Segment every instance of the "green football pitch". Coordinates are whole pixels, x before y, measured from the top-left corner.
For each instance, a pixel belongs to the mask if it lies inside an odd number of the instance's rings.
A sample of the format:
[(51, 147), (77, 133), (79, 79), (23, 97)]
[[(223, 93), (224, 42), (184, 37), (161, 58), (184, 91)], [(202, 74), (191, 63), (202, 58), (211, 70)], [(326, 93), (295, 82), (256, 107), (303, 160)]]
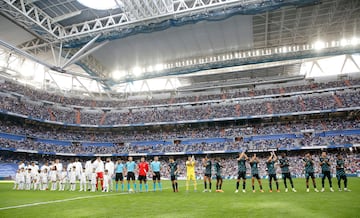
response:
[[(192, 185), (189, 194), (184, 191), (184, 181), (179, 181), (180, 188), (179, 193), (172, 193), (170, 181), (163, 181), (163, 192), (135, 193), (131, 194), (118, 192), (101, 193), (80, 192), (36, 191), (17, 191), (12, 189), (12, 183), (0, 183), (0, 192), (1, 196), (0, 207), (0, 217), (59, 217), (63, 218), (76, 217), (208, 217), (287, 217), (335, 217), (339, 218), (348, 217), (360, 217), (360, 178), (349, 178), (349, 185), (351, 192), (339, 192), (335, 187), (335, 192), (331, 193), (328, 189), (323, 193), (315, 193), (312, 188), (309, 194), (305, 192), (305, 181), (301, 179), (295, 179), (295, 186), (298, 192), (294, 193), (290, 191), (285, 193), (282, 181), (280, 180), (281, 193), (269, 193), (267, 181), (263, 180), (265, 193), (256, 192), (252, 193), (250, 180), (247, 181), (247, 193), (234, 193), (235, 187), (235, 181), (225, 180), (223, 187), (224, 193), (215, 193), (214, 188), (212, 193), (203, 193), (203, 182), (198, 180), (198, 192), (193, 192)], [(321, 186), (320, 179), (317, 179), (317, 186)], [(338, 186), (333, 178), (334, 187)], [(148, 190), (152, 190), (151, 182)], [(329, 184), (326, 182), (326, 189)]]

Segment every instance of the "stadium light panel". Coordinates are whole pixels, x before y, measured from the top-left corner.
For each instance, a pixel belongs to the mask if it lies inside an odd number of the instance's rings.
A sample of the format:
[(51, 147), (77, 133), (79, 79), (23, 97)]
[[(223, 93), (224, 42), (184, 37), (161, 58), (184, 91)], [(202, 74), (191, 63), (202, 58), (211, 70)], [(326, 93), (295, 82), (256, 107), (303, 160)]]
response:
[(313, 46), (315, 50), (321, 50), (321, 49), (325, 48), (325, 43), (323, 41), (319, 40), (320, 41), (316, 41)]
[(162, 71), (164, 69), (164, 65), (162, 64), (157, 64), (155, 67), (156, 71)]
[(153, 66), (149, 66), (147, 69), (148, 72), (153, 72), (154, 71), (154, 67)]
[(345, 39), (341, 39), (340, 44), (342, 46), (346, 46), (350, 43), (347, 42), (349, 41)]
[(79, 3), (87, 7), (98, 10), (104, 10), (115, 9), (119, 7), (123, 7), (123, 5), (122, 1), (116, 0), (100, 0), (102, 1), (96, 0), (77, 0)]
[(354, 46), (358, 45), (360, 40), (358, 39), (360, 38), (353, 37), (350, 42), (350, 44)]
[(135, 67), (132, 69), (132, 73), (133, 75), (138, 77), (139, 76), (143, 73), (143, 70), (139, 67)]
[(124, 71), (120, 71), (116, 70), (118, 71), (113, 71), (111, 75), (114, 80), (120, 80), (125, 74), (125, 72)]

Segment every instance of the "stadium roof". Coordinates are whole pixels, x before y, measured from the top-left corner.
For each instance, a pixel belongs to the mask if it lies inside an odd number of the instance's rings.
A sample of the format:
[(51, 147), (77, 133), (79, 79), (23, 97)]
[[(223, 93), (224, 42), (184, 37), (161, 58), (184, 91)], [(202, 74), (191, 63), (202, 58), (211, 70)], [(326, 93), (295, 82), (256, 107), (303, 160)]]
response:
[[(290, 66), (287, 62), (281, 67), (257, 70), (252, 67), (242, 73), (218, 73), (196, 76), (192, 74), (200, 70), (235, 66), (266, 62), (281, 61), (310, 57), (321, 56), (318, 52), (306, 56), (297, 53), (290, 58), (284, 55), (278, 58), (268, 57), (263, 58), (259, 55), (256, 60), (230, 61), (245, 52), (261, 52), (266, 53), (268, 48), (275, 49), (287, 46), (299, 46), (310, 45), (320, 40), (326, 42), (338, 41), (344, 38), (350, 39), (360, 35), (360, 0), (330, 0), (326, 1), (308, 0), (271, 1), (263, 0), (120, 0), (114, 1), (117, 5), (113, 9), (99, 10), (89, 8), (75, 0), (4, 0), (0, 2), (1, 25), (8, 28), (0, 32), (0, 39), (48, 63), (56, 71), (72, 74), (68, 67), (76, 63), (88, 74), (108, 86), (123, 82), (170, 75), (174, 77), (181, 75), (181, 80), (193, 83), (208, 81), (234, 79), (234, 77), (244, 77), (286, 75), (293, 75), (299, 71), (299, 61)], [(325, 54), (326, 55), (359, 52), (358, 48), (347, 50), (343, 50)], [(211, 61), (217, 64), (199, 67), (202, 62)], [(124, 75), (117, 75), (118, 81), (114, 80), (114, 72)], [(56, 61), (59, 55), (64, 61)], [(12, 25), (7, 19), (16, 24)]]

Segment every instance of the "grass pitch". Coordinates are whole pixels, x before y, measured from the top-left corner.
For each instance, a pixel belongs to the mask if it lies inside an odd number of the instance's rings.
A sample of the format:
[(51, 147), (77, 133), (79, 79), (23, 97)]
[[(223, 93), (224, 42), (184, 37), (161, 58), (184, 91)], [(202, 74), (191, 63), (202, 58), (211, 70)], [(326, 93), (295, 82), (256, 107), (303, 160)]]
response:
[[(265, 193), (260, 193), (256, 184), (257, 192), (252, 194), (251, 181), (247, 179), (247, 192), (234, 194), (236, 181), (225, 180), (223, 187), (224, 193), (215, 193), (215, 189), (210, 193), (202, 193), (203, 187), (203, 182), (198, 180), (198, 192), (193, 192), (192, 185), (189, 194), (184, 191), (184, 181), (179, 181), (180, 193), (172, 193), (170, 181), (163, 181), (164, 190), (160, 192), (137, 193), (131, 194), (118, 192), (106, 193), (99, 192), (93, 193), (88, 192), (28, 191), (12, 191), (12, 183), (0, 183), (0, 217), (59, 217), (63, 218), (76, 217), (169, 217), (173, 218), (180, 217), (268, 217), (340, 217), (360, 217), (360, 178), (349, 178), (349, 185), (351, 192), (337, 192), (336, 179), (333, 179), (335, 190), (334, 194), (328, 191), (328, 182), (324, 183), (327, 190), (323, 193), (315, 193), (312, 188), (309, 194), (305, 192), (305, 179), (294, 179), (297, 194), (290, 191), (285, 194), (282, 180), (280, 180), (281, 193), (269, 193), (267, 180), (263, 180)], [(318, 190), (322, 183), (317, 179)], [(152, 190), (152, 182), (149, 182), (149, 190)], [(214, 187), (216, 181), (212, 181)]]

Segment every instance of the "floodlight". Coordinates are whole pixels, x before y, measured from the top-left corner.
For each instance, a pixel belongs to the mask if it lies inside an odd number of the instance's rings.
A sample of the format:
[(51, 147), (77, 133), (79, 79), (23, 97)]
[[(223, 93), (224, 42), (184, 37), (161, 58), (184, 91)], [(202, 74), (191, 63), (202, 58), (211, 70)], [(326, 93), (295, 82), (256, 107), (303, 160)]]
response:
[(358, 39), (360, 38), (353, 37), (350, 42), (350, 44), (354, 46), (358, 45), (360, 40)]
[(313, 46), (315, 50), (321, 50), (321, 49), (325, 48), (325, 43), (323, 41), (319, 40), (320, 41), (316, 41)]
[(341, 39), (340, 44), (342, 46), (347, 46), (348, 44), (348, 40), (344, 39)]
[(140, 76), (143, 72), (143, 71), (140, 67), (136, 66), (138, 67), (134, 67), (132, 70), (132, 74), (135, 76)]
[(114, 80), (120, 80), (125, 74), (125, 72), (124, 71), (120, 71), (116, 70), (117, 71), (113, 71), (111, 75)]
[(158, 71), (162, 71), (164, 69), (164, 65), (162, 64), (158, 64), (155, 66), (155, 70)]
[(154, 71), (154, 67), (153, 66), (149, 66), (147, 69), (148, 72), (153, 72)]

